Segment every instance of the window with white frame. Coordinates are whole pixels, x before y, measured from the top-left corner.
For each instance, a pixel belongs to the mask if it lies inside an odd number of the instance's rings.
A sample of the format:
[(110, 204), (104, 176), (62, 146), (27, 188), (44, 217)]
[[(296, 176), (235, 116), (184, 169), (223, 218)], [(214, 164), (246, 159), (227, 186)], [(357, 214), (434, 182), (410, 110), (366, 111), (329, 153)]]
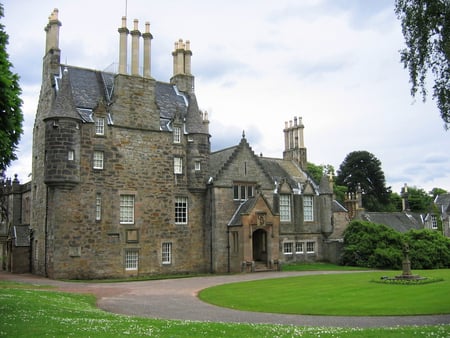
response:
[(295, 251), (298, 255), (299, 254), (304, 252), (304, 242), (296, 242), (295, 245)]
[(195, 161), (195, 171), (200, 171), (201, 169), (201, 162), (199, 161)]
[(284, 242), (283, 245), (283, 252), (285, 255), (289, 255), (293, 254), (293, 242)]
[(179, 127), (173, 127), (173, 142), (176, 143), (181, 143), (181, 128)]
[(133, 224), (134, 222), (134, 214), (135, 196), (133, 195), (120, 195), (120, 223), (123, 224)]
[(279, 198), (280, 222), (281, 221), (282, 221), (286, 222), (291, 221), (291, 199), (290, 195), (285, 194), (281, 194)]
[(176, 197), (175, 200), (175, 223), (178, 224), (187, 224), (188, 220), (188, 201), (187, 197)]
[(182, 174), (183, 172), (183, 161), (181, 157), (174, 157), (174, 174)]
[(93, 168), (96, 169), (103, 169), (104, 165), (104, 153), (101, 151), (94, 151), (93, 156)]
[(303, 205), (304, 221), (312, 221), (314, 220), (313, 213), (313, 196), (303, 196)]
[(138, 266), (139, 254), (137, 249), (126, 249), (125, 252), (125, 270), (137, 270), (138, 268)]
[(73, 150), (69, 150), (68, 153), (68, 159), (69, 161), (73, 161), (75, 157), (75, 152)]
[(435, 215), (431, 215), (431, 229), (438, 229), (438, 227), (437, 216)]
[(100, 221), (101, 220), (102, 212), (102, 197), (100, 193), (98, 193), (96, 194), (95, 207), (95, 219), (96, 221)]
[(172, 243), (170, 242), (165, 242), (163, 243), (162, 244), (162, 264), (171, 264), (172, 260)]
[(254, 196), (254, 183), (238, 183), (233, 185), (233, 199), (236, 200), (245, 200), (249, 198)]
[(315, 251), (315, 242), (309, 241), (310, 242), (306, 242), (306, 249), (307, 253), (314, 253)]
[(96, 117), (95, 120), (95, 134), (98, 135), (104, 135), (105, 127), (105, 118), (100, 117)]

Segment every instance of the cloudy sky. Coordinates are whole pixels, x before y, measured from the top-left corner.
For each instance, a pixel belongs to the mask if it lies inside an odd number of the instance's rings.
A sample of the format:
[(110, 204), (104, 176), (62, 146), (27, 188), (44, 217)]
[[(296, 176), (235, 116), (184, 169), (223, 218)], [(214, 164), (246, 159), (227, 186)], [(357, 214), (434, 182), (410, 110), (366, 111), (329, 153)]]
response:
[(238, 144), (244, 131), (255, 153), (281, 158), (284, 146), (283, 124), (297, 116), (303, 117), (305, 140), (309, 161), (316, 164), (332, 164), (337, 170), (348, 153), (358, 150), (368, 150), (381, 161), (388, 185), (397, 193), (404, 183), (430, 191), (434, 186), (450, 190), (450, 132), (445, 131), (434, 101), (430, 97), (425, 104), (420, 98), (411, 98), (408, 74), (400, 62), (399, 51), (404, 45), (400, 24), (394, 13), (394, 0), (363, 1), (359, 0), (200, 0), (196, 1), (176, 0), (159, 1), (151, 0), (0, 0), (4, 4), (5, 16), (2, 21), (9, 36), (8, 52), (15, 71), (20, 75), (23, 94), (24, 132), (18, 151), (19, 158), (8, 170), (8, 177), (18, 173), (20, 181), (26, 182), (31, 171), (32, 132), (41, 81), (42, 58), (45, 46), (44, 28), (53, 9), (58, 8), (61, 23), (60, 42), (62, 63), (103, 70), (118, 62), (119, 28), (123, 14), (128, 16), (128, 27), (132, 28), (133, 19), (139, 19), (139, 28), (143, 33), (145, 20), (150, 22), (152, 35), (152, 76), (158, 80), (168, 82), (172, 74), (172, 52), (175, 41), (180, 38), (191, 41), (192, 56), (192, 71), (195, 76), (196, 93), (200, 108), (209, 112), (213, 151)]

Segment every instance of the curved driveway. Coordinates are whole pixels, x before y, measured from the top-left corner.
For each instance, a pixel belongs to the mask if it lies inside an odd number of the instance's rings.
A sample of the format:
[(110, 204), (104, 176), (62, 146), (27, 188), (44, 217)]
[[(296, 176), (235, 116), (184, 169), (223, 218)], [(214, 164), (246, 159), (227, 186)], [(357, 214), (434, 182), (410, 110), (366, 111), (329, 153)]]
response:
[(220, 322), (258, 323), (287, 324), (303, 326), (355, 327), (392, 327), (400, 325), (423, 325), (450, 324), (450, 315), (375, 317), (312, 316), (260, 313), (241, 311), (218, 307), (201, 301), (196, 297), (200, 290), (214, 285), (251, 280), (270, 278), (278, 278), (303, 275), (342, 273), (344, 272), (274, 272), (201, 277), (148, 281), (112, 283), (78, 283), (57, 281), (28, 274), (20, 275), (0, 273), (0, 279), (5, 279), (38, 284), (53, 285), (64, 291), (94, 293), (97, 297), (99, 307), (107, 311), (121, 314), (152, 318)]

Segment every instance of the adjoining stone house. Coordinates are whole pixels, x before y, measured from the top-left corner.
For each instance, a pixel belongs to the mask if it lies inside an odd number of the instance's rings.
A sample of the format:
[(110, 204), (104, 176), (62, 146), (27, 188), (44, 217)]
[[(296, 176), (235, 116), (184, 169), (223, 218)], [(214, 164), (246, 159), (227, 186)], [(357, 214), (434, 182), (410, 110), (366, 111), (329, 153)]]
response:
[(30, 226), (31, 204), (31, 183), (20, 184), (16, 174), (13, 180), (9, 179), (2, 181), (1, 202), (2, 213), (0, 219), (0, 252), (1, 270), (4, 270), (16, 273), (21, 273), (30, 272)]
[[(133, 31), (128, 30), (125, 17), (119, 30), (120, 40), (119, 73), (101, 71), (60, 64), (59, 31), (61, 25), (55, 8), (45, 29), (47, 35), (43, 67), (43, 78), (33, 134), (33, 155), (31, 193), (31, 272), (53, 278), (109, 278), (141, 275), (198, 272), (236, 272), (278, 268), (283, 262), (329, 260), (336, 260), (340, 240), (334, 229), (341, 233), (346, 224), (345, 217), (333, 217), (343, 211), (333, 200), (331, 183), (326, 176), (318, 185), (305, 172), (307, 160), (301, 119), (296, 118), (284, 126), (285, 148), (282, 159), (270, 158), (255, 155), (244, 135), (237, 146), (211, 153), (208, 116), (198, 108), (191, 71), (191, 53), (189, 41), (177, 40), (173, 54), (173, 75), (169, 82), (156, 81), (150, 74), (151, 36), (148, 23), (142, 34), (135, 19)], [(131, 73), (127, 72), (128, 48), (128, 35), (131, 35)], [(139, 48), (141, 37), (143, 41), (143, 74), (139, 70)]]
[(450, 193), (443, 194), (437, 195), (429, 212), (424, 217), (425, 228), (437, 231), (441, 230), (444, 236), (450, 237)]

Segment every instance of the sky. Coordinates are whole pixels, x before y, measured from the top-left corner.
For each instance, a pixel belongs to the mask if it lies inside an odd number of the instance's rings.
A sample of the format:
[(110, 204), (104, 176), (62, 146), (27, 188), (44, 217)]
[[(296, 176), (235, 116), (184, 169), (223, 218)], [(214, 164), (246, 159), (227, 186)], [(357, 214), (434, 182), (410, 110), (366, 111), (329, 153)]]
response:
[[(401, 65), (399, 50), (405, 47), (400, 22), (394, 14), (394, 0), (363, 1), (359, 0), (192, 0), (94, 0), (0, 0), (3, 4), (5, 17), (1, 19), (9, 36), (8, 54), (14, 70), (20, 77), (24, 118), (24, 132), (17, 150), (18, 159), (7, 169), (7, 177), (16, 174), (21, 182), (30, 181), (33, 125), (39, 97), (45, 42), (44, 28), (53, 9), (59, 8), (61, 63), (106, 71), (119, 62), (119, 29), (122, 16), (127, 15), (128, 28), (132, 31), (134, 18), (139, 20), (139, 28), (143, 33), (145, 22), (149, 20), (152, 34), (152, 75), (156, 80), (168, 82), (173, 74), (172, 50), (177, 39), (190, 40), (192, 53), (192, 72), (195, 77), (195, 91), (200, 108), (209, 114), (212, 151), (239, 144), (243, 131), (255, 154), (281, 158), (284, 148), (283, 130), (287, 121), (302, 117), (308, 161), (317, 165), (330, 164), (337, 170), (349, 152), (362, 150), (370, 152), (380, 160), (387, 184), (397, 194), (405, 183), (429, 191), (435, 186), (450, 191), (450, 131), (446, 131), (435, 103), (430, 95), (424, 103), (421, 97), (411, 98), (408, 71)], [(431, 89), (433, 79), (429, 76), (428, 83)]]

